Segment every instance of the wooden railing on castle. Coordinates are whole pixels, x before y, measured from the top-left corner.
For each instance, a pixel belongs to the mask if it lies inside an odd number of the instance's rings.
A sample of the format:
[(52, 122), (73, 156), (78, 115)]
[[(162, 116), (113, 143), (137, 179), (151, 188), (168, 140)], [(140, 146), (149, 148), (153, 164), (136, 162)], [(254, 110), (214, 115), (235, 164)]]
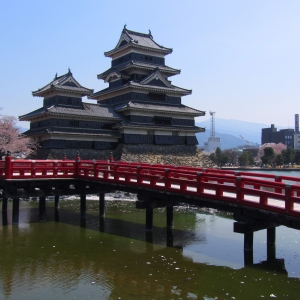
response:
[(142, 163), (129, 163), (113, 161), (80, 160), (78, 156), (76, 160), (30, 160), (14, 159), (10, 156), (6, 156), (5, 160), (0, 161), (0, 179), (5, 180), (18, 180), (75, 178), (93, 180), (127, 186), (143, 187), (154, 190), (186, 195), (202, 198), (216, 200), (228, 203), (234, 203), (245, 206), (257, 208), (300, 218), (300, 178), (288, 176), (277, 176), (270, 174), (254, 172), (244, 172), (214, 169), (186, 167), (176, 167), (169, 165), (153, 165)]

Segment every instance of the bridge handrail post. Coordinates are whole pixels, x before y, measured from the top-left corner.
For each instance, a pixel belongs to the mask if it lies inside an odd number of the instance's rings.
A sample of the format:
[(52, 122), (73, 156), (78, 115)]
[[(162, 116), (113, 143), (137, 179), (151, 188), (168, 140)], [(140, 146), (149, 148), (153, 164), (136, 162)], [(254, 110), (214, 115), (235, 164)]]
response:
[[(281, 177), (277, 175), (275, 177), (275, 182), (280, 182), (281, 184), (282, 180)], [(282, 194), (282, 188), (280, 188), (276, 187), (275, 190), (276, 193), (278, 193)]]
[(96, 161), (94, 158), (93, 163), (93, 169), (94, 175), (93, 173), (94, 178), (98, 178), (98, 173)]
[(137, 185), (140, 185), (142, 183), (141, 174), (141, 167), (139, 164), (136, 168), (137, 172)]
[(118, 180), (119, 178), (119, 176), (117, 174), (119, 170), (119, 167), (117, 163), (115, 163), (113, 164), (114, 176), (114, 181)]
[(199, 172), (198, 170), (197, 175), (197, 194), (199, 197), (202, 193), (203, 195), (204, 189), (204, 187), (202, 183), (202, 172)]
[(285, 212), (288, 214), (290, 214), (291, 210), (292, 212), (294, 208), (294, 203), (291, 198), (292, 191), (291, 186), (292, 185), (287, 184), (285, 186)]
[(54, 177), (57, 177), (58, 171), (58, 166), (57, 168), (58, 164), (57, 160), (54, 160), (53, 165), (53, 173)]
[(31, 177), (35, 178), (36, 176), (36, 165), (35, 164), (36, 162), (37, 161), (33, 160), (31, 162)]
[(236, 198), (237, 202), (241, 202), (245, 199), (243, 199), (242, 186), (243, 188), (242, 183), (242, 177), (240, 176), (236, 176)]
[(172, 186), (171, 185), (169, 181), (169, 168), (165, 168), (165, 188), (168, 189)]
[(80, 163), (80, 158), (79, 153), (77, 150), (75, 161), (75, 177), (79, 177), (80, 173), (79, 165)]
[(11, 152), (9, 151), (7, 151), (7, 154), (5, 158), (5, 179), (11, 179), (12, 177), (12, 159)]

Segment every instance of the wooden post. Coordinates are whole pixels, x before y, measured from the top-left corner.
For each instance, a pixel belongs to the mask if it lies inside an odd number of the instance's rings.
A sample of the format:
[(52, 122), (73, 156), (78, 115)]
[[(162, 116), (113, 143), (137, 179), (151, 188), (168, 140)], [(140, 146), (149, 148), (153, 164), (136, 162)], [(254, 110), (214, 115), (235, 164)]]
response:
[(244, 234), (244, 251), (253, 251), (253, 231), (246, 231)]
[(12, 159), (11, 152), (9, 151), (7, 151), (7, 154), (5, 158), (5, 179), (11, 179), (12, 177), (12, 167), (11, 163)]
[(75, 160), (75, 177), (79, 177), (80, 172), (79, 170), (79, 166), (80, 158), (78, 150), (77, 153)]
[(2, 201), (2, 213), (7, 213), (8, 198), (3, 198)]
[(7, 209), (8, 202), (8, 198), (3, 198), (2, 201), (2, 225), (4, 226), (8, 225)]
[(40, 196), (39, 199), (39, 218), (40, 222), (42, 222), (46, 221), (46, 197), (44, 196)]
[(99, 214), (101, 218), (105, 217), (105, 193), (99, 193)]
[(60, 198), (59, 200), (59, 195), (55, 195), (55, 209), (57, 210), (59, 207), (59, 202)]
[(272, 227), (274, 228), (267, 228), (267, 261), (270, 262), (275, 262), (276, 258), (276, 227)]
[(275, 245), (276, 241), (276, 227), (272, 227), (274, 228), (267, 228), (267, 244), (273, 246)]
[(254, 261), (253, 256), (253, 250), (249, 250), (245, 251), (244, 249), (244, 265), (247, 266), (252, 266)]
[(167, 228), (172, 228), (174, 227), (173, 216), (173, 206), (168, 206), (166, 207), (167, 221)]
[(82, 192), (80, 196), (80, 208), (81, 218), (85, 218), (86, 216), (86, 193), (84, 192)]
[(173, 247), (173, 230), (171, 228), (167, 228), (167, 247)]
[(146, 231), (152, 231), (153, 229), (153, 208), (146, 208)]
[(59, 222), (60, 220), (59, 210), (57, 209), (55, 209), (55, 222)]
[(99, 231), (101, 232), (105, 232), (105, 218), (101, 217), (103, 218), (100, 217), (99, 224)]
[(19, 198), (13, 198), (13, 202), (12, 219), (12, 224), (18, 224), (19, 222)]
[(146, 231), (146, 237), (145, 235), (146, 241), (146, 251), (148, 250), (153, 251), (153, 232), (151, 231)]

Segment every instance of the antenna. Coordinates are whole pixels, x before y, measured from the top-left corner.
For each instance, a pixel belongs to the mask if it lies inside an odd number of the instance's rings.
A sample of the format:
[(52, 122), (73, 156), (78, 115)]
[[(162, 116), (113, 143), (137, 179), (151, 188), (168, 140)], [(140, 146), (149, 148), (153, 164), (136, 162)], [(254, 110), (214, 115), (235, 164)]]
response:
[(211, 117), (210, 124), (210, 135), (213, 139), (215, 136), (215, 116), (214, 116), (216, 112), (211, 112), (211, 111), (209, 112)]

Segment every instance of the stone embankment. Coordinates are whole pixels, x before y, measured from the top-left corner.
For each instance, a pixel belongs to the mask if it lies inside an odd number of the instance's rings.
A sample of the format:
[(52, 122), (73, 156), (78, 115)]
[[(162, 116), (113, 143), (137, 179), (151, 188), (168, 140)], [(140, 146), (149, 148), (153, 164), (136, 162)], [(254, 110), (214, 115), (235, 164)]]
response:
[(158, 145), (123, 145), (120, 157), (116, 157), (117, 160), (128, 162), (133, 162), (135, 161), (152, 164), (168, 164), (176, 166), (182, 166), (205, 167), (213, 167), (214, 165), (210, 160), (206, 154), (205, 154), (195, 146), (179, 145), (166, 145), (162, 146)]
[(214, 165), (210, 160), (206, 154), (205, 154), (194, 145), (148, 145), (144, 144), (136, 145), (126, 145), (120, 144), (114, 151), (106, 150), (78, 149), (39, 149), (38, 152), (37, 159), (63, 159), (65, 154), (67, 159), (74, 159), (79, 151), (80, 158), (83, 159), (108, 160), (112, 153), (114, 160), (129, 162), (139, 162), (153, 164), (168, 164), (176, 166), (182, 166), (205, 167), (205, 168), (214, 167)]

